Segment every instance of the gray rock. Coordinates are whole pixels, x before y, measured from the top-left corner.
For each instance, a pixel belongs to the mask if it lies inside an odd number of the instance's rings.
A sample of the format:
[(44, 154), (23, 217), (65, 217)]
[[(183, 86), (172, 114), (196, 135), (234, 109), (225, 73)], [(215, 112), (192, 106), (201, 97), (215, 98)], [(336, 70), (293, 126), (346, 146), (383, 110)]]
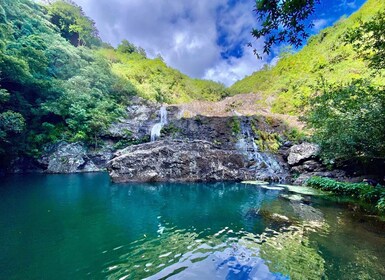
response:
[(197, 140), (191, 141), (169, 141), (165, 140), (128, 147), (116, 153), (114, 158), (109, 162), (107, 167), (110, 175), (113, 181), (118, 183), (123, 182), (167, 181), (187, 181), (191, 182), (200, 181), (239, 181), (252, 179), (253, 175), (245, 167), (244, 157), (235, 150), (226, 150), (220, 149), (208, 141)]
[(63, 141), (56, 144), (50, 146), (46, 148), (45, 154), (39, 161), (42, 165), (46, 167), (45, 172), (50, 173), (68, 173), (89, 172), (93, 172), (100, 171), (100, 168), (97, 167), (88, 156), (86, 152), (86, 148), (80, 143), (68, 143)]
[(325, 167), (319, 162), (315, 160), (309, 160), (302, 162), (302, 164), (297, 166), (293, 166), (291, 170), (293, 172), (299, 173), (312, 172), (321, 172), (325, 170)]
[(325, 177), (336, 179), (342, 181), (346, 180), (346, 173), (342, 170), (335, 169), (337, 170), (328, 171), (312, 172), (300, 174), (293, 182), (296, 185), (301, 185), (305, 184), (307, 180), (314, 176)]
[(305, 142), (301, 144), (292, 146), (289, 150), (288, 161), (289, 166), (290, 165), (295, 165), (299, 164), (304, 161), (307, 160), (314, 158), (319, 154), (320, 148), (317, 144), (309, 143)]
[(157, 121), (160, 108), (161, 104), (156, 103), (143, 99), (139, 97), (136, 97), (131, 100), (131, 104), (126, 108), (127, 117), (121, 119), (117, 122), (112, 124), (111, 125), (108, 130), (107, 136), (114, 138), (123, 139), (139, 139), (144, 137), (150, 134), (151, 128)]

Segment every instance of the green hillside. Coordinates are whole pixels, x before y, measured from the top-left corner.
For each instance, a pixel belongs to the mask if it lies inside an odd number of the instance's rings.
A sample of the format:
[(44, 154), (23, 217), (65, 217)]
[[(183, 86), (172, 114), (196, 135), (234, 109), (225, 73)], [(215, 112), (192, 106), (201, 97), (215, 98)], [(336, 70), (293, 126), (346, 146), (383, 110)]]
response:
[(135, 51), (128, 53), (123, 52), (110, 48), (105, 48), (96, 51), (110, 62), (112, 71), (118, 76), (123, 78), (134, 85), (139, 95), (144, 98), (155, 101), (169, 103), (184, 103), (196, 100), (201, 100), (216, 101), (227, 95), (227, 89), (221, 84), (211, 81), (205, 80), (193, 79), (172, 68), (168, 67), (160, 57), (153, 59), (147, 59), (142, 53)]
[[(115, 49), (101, 41), (93, 21), (86, 16), (80, 8), (69, 1), (54, 1), (49, 5), (42, 5), (30, 0), (0, 0), (0, 155), (16, 154), (20, 151), (35, 154), (40, 153), (44, 144), (60, 140), (73, 141), (82, 141), (96, 145), (110, 123), (125, 114), (125, 108), (130, 102), (132, 96), (137, 95), (155, 101), (170, 103), (178, 103), (194, 100), (217, 100), (227, 93), (223, 85), (209, 81), (195, 80), (166, 65), (160, 58), (148, 59), (142, 49), (125, 42)], [(2, 160), (7, 161), (3, 155)]]
[[(255, 92), (260, 92), (264, 95), (265, 105), (272, 107), (273, 112), (295, 114), (302, 113), (309, 96), (313, 96), (318, 83), (322, 80), (332, 83), (346, 83), (357, 78), (365, 78), (371, 75), (366, 63), (356, 53), (351, 45), (345, 45), (342, 38), (350, 28), (358, 26), (360, 20), (366, 21), (373, 17), (377, 12), (385, 9), (385, 1), (379, 0), (368, 0), (359, 10), (348, 18), (341, 18), (334, 26), (326, 28), (316, 35), (309, 38), (307, 45), (297, 53), (284, 52), (281, 56), (276, 66), (272, 67), (267, 67), (236, 83), (229, 89), (232, 94)], [(376, 82), (380, 84), (385, 84), (383, 79), (377, 78)]]

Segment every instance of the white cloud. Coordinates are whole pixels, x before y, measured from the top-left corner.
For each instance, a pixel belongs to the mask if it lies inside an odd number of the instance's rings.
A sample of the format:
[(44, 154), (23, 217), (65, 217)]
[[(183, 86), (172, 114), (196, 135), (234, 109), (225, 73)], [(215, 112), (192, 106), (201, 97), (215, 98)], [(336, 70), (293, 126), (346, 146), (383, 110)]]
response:
[[(150, 57), (161, 54), (167, 64), (193, 77), (200, 78), (208, 78), (223, 82), (228, 85), (245, 76), (257, 70), (261, 64), (251, 53), (252, 49), (243, 47), (251, 38), (250, 32), (256, 21), (253, 11), (254, 1), (248, 0), (235, 1), (219, 0), (198, 0), (194, 1), (186, 0), (160, 0), (75, 0), (76, 3), (82, 6), (86, 14), (95, 20), (98, 29), (103, 40), (108, 42), (115, 46), (124, 39), (144, 48)], [(222, 58), (221, 53), (226, 53), (231, 49), (244, 50), (243, 56), (237, 57)]]
[(257, 59), (253, 53), (252, 49), (248, 47), (244, 47), (244, 54), (241, 58), (232, 57), (226, 60), (221, 60), (212, 67), (206, 70), (204, 77), (204, 79), (208, 79), (223, 83), (227, 86), (229, 86), (241, 79), (262, 68), (266, 61)]
[(342, 7), (346, 7), (352, 9), (356, 9), (357, 7), (356, 1), (354, 0), (348, 1), (350, 0), (343, 0), (341, 4), (339, 5)]
[(264, 62), (256, 58), (251, 50), (247, 54), (239, 58), (233, 57), (227, 60), (223, 60), (218, 63), (214, 67), (207, 69), (204, 78), (205, 79), (211, 80), (225, 84), (227, 86), (229, 86), (241, 79), (262, 68)]
[(312, 22), (314, 26), (313, 25), (313, 29), (317, 32), (319, 31), (328, 25), (328, 20), (324, 19), (317, 19)]

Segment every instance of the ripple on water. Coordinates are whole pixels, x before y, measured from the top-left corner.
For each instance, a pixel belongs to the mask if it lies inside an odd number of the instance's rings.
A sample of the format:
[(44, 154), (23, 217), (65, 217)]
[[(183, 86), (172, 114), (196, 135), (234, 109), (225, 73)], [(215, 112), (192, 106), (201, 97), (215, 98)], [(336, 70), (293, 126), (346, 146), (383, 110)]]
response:
[(217, 276), (220, 279), (234, 279), (235, 276), (245, 279), (258, 275), (259, 279), (289, 279), (288, 277), (276, 272), (271, 272), (267, 262), (260, 257), (260, 247), (262, 236), (252, 234), (245, 231), (236, 232), (226, 227), (213, 234), (209, 235), (201, 239), (197, 233), (184, 230), (178, 230), (171, 228), (165, 228), (163, 236), (158, 236), (156, 243), (148, 238), (144, 238), (128, 246), (123, 246), (126, 252), (119, 257), (120, 262), (113, 265), (109, 264), (109, 269), (104, 271), (108, 278), (113, 279), (118, 279), (124, 277), (131, 279), (136, 278), (159, 279), (163, 278), (172, 279), (212, 279)]
[(25, 180), (1, 188), (0, 221), (2, 232), (0, 236), (0, 263), (1, 277), (5, 279), (100, 279), (155, 279), (166, 277), (173, 279), (237, 279), (241, 278), (290, 279), (385, 279), (385, 239), (383, 222), (360, 212), (357, 208), (350, 209), (339, 199), (333, 199), (333, 196), (313, 195), (298, 189), (270, 190), (250, 185), (226, 183), (216, 184), (148, 184), (109, 185), (108, 177), (102, 180), (100, 175), (58, 176), (40, 177), (25, 186)]

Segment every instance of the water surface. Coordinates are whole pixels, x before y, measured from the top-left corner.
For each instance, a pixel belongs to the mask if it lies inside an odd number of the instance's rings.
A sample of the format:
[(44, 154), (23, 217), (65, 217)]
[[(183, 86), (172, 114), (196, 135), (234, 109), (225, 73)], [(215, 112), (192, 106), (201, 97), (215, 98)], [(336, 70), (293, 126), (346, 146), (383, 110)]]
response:
[(335, 199), (305, 196), (287, 198), (288, 191), (272, 190), (236, 183), (194, 184), (111, 184), (107, 174), (66, 175), (36, 175), (18, 176), (2, 179), (0, 190), (0, 279), (245, 279), (385, 279), (385, 226), (375, 217), (369, 216), (346, 204), (337, 203)]

